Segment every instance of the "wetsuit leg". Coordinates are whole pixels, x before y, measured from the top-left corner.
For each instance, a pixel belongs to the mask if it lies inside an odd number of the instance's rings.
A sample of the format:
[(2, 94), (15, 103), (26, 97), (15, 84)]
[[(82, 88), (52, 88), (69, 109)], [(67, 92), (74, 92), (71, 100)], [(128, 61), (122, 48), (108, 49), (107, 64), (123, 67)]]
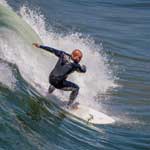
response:
[(64, 80), (62, 83), (60, 90), (61, 89), (65, 91), (71, 91), (70, 97), (69, 100), (68, 105), (71, 105), (73, 103), (77, 96), (79, 92), (79, 86), (74, 83), (70, 82), (71, 81)]
[(50, 94), (55, 90), (55, 87), (52, 85), (50, 85), (48, 91), (49, 95)]

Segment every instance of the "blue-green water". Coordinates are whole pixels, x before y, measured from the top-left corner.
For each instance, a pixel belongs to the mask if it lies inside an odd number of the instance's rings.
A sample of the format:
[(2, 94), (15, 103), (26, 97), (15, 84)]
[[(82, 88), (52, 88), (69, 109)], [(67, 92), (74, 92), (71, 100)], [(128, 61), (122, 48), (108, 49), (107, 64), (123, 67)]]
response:
[[(119, 2), (111, 0), (96, 0), (90, 1), (86, 0), (78, 1), (69, 0), (31, 1), (8, 0), (8, 5), (7, 7), (4, 0), (0, 0), (0, 31), (0, 150), (15, 150), (19, 149), (24, 150), (32, 149), (39, 150), (132, 150), (150, 150), (150, 88), (150, 52), (149, 48), (150, 38), (150, 2), (147, 0), (130, 0), (125, 1), (121, 0)], [(38, 89), (38, 83), (44, 90), (48, 88), (48, 74), (57, 60), (52, 56), (38, 49), (34, 49), (31, 45), (32, 42), (38, 42), (46, 44), (50, 46), (69, 51), (77, 47), (82, 49), (85, 55), (83, 62), (87, 65), (88, 69), (87, 75), (81, 76), (77, 74), (71, 78), (81, 86), (79, 96), (80, 102), (106, 113), (116, 120), (114, 124), (92, 126), (76, 119), (72, 119), (66, 115), (56, 106), (49, 100), (42, 96), (43, 92)], [(68, 98), (67, 94), (56, 91), (55, 95), (61, 99)], [(21, 18), (14, 13), (15, 11)], [(10, 8), (14, 11), (13, 13)]]

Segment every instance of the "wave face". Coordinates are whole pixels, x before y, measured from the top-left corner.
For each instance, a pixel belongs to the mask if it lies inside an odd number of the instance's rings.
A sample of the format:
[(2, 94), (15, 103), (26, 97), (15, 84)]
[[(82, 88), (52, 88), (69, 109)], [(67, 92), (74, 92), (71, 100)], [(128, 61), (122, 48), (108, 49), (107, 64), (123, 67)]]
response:
[[(27, 0), (26, 3), (13, 0), (0, 0), (0, 149), (5, 150), (35, 149), (42, 150), (52, 149), (57, 150), (96, 150), (100, 149), (109, 150), (114, 150), (118, 149), (125, 150), (140, 150), (149, 148), (150, 130), (150, 106), (149, 100), (150, 96), (149, 91), (150, 80), (149, 75), (149, 42), (148, 40), (150, 36), (149, 32), (150, 20), (148, 7), (150, 2), (142, 0), (122, 1), (117, 2), (109, 0), (101, 1), (76, 1), (72, 0), (68, 1), (31, 1)], [(33, 42), (38, 42), (45, 45), (64, 50), (70, 54), (73, 49), (78, 48), (82, 50), (84, 54), (83, 60), (81, 63), (86, 65), (88, 70), (86, 74), (73, 73), (68, 79), (80, 85), (80, 92), (77, 101), (101, 111), (111, 116), (116, 120), (115, 124), (109, 125), (96, 126), (88, 125), (81, 121), (66, 114), (57, 106), (52, 102), (55, 98), (55, 96), (63, 101), (68, 99), (69, 93), (56, 90), (54, 93), (54, 99), (49, 99), (46, 97), (47, 91), (49, 85), (48, 80), (49, 73), (53, 68), (57, 60), (53, 55), (42, 50), (31, 47)]]

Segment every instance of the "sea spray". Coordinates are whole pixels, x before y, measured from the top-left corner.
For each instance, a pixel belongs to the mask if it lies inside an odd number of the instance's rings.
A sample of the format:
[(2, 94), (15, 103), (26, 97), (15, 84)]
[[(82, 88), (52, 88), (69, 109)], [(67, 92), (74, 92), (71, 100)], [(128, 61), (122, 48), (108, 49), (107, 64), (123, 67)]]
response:
[[(71, 53), (74, 49), (78, 48), (82, 50), (84, 55), (83, 59), (80, 64), (85, 64), (87, 67), (87, 73), (83, 74), (75, 73), (71, 75), (68, 79), (74, 82), (80, 86), (80, 92), (77, 101), (84, 104), (88, 105), (93, 106), (95, 105), (94, 101), (98, 93), (104, 94), (109, 88), (114, 86), (113, 75), (112, 77), (111, 71), (105, 63), (108, 60), (100, 54), (101, 48), (101, 44), (99, 45), (95, 44), (94, 40), (90, 37), (86, 37), (80, 33), (74, 33), (70, 32), (66, 35), (63, 35), (63, 33), (57, 33), (51, 28), (53, 27), (46, 28), (46, 24), (44, 16), (39, 12), (33, 11), (35, 10), (31, 10), (26, 6), (20, 7), (20, 14), (24, 21), (29, 24), (31, 28), (33, 28), (42, 40), (45, 45), (49, 46), (66, 51), (66, 52)], [(27, 44), (26, 41), (13, 30), (9, 29), (10, 30), (8, 34), (4, 33), (5, 39), (1, 39), (8, 47), (7, 51), (11, 54), (9, 56), (6, 51), (4, 52), (2, 46), (1, 49), (5, 57), (4, 58), (8, 61), (16, 64), (18, 67), (24, 79), (26, 80), (38, 90), (37, 84), (41, 86), (46, 92), (49, 86), (48, 79), (49, 74), (53, 68), (57, 60), (57, 58), (51, 54), (44, 51), (40, 49), (32, 48), (31, 44)], [(68, 100), (68, 92), (61, 92), (60, 90), (56, 90), (54, 94), (55, 94), (62, 99)], [(39, 41), (37, 37), (37, 40), (29, 37), (30, 43)], [(28, 35), (25, 31), (24, 33), (27, 37)], [(43, 91), (38, 91), (42, 94)], [(12, 35), (14, 38), (10, 38)], [(17, 32), (22, 32), (21, 30)], [(28, 31), (27, 26), (26, 29)], [(13, 51), (9, 50), (13, 49)]]
[[(87, 73), (85, 74), (74, 73), (68, 78), (80, 86), (80, 93), (78, 99), (81, 103), (87, 104), (90, 105), (93, 103), (94, 99), (98, 93), (104, 93), (108, 90), (107, 89), (113, 86), (114, 86), (113, 78), (111, 72), (111, 70), (108, 70), (108, 65), (105, 64), (106, 58), (103, 57), (100, 53), (101, 50), (102, 52), (101, 44), (97, 45), (91, 37), (85, 37), (80, 33), (73, 33), (71, 32), (66, 35), (65, 35), (61, 33), (56, 33), (50, 25), (48, 29), (47, 29), (45, 24), (48, 24), (44, 21), (46, 20), (42, 14), (38, 11), (38, 12), (34, 10), (30, 10), (27, 6), (23, 6), (20, 10), (20, 14), (26, 22), (32, 26), (32, 27), (38, 34), (44, 43), (46, 45), (71, 53), (74, 49), (78, 48), (82, 50), (84, 55), (83, 59), (80, 64), (85, 64), (87, 67)], [(51, 66), (46, 66), (51, 68), (53, 68), (53, 66), (49, 65)], [(54, 60), (54, 58), (50, 58), (52, 59), (48, 61), (50, 61)], [(61, 99), (66, 99), (67, 97), (66, 96)], [(59, 92), (56, 93), (60, 96)], [(64, 94), (67, 92), (63, 92)], [(55, 62), (57, 61), (56, 59)]]

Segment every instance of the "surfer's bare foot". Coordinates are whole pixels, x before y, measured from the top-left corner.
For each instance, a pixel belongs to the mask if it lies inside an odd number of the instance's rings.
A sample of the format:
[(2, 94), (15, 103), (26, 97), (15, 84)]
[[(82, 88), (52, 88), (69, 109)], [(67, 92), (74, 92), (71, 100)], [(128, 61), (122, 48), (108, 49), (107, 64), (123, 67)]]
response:
[(51, 94), (55, 89), (55, 87), (51, 85), (50, 85), (48, 89), (48, 93)]
[(69, 106), (71, 105), (67, 106), (67, 109), (73, 110), (77, 110), (78, 108), (78, 106)]
[(70, 107), (73, 109), (76, 110), (78, 109), (78, 106), (76, 105), (74, 105)]
[(80, 107), (78, 107), (79, 103), (77, 102), (71, 105), (67, 105), (67, 108), (70, 109), (76, 110)]

